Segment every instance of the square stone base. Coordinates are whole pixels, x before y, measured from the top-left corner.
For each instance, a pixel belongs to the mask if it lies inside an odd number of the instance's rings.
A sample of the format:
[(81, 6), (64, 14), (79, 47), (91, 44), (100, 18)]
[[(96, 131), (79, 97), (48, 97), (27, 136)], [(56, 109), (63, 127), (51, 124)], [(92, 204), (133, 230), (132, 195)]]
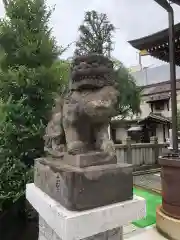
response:
[(70, 211), (66, 209), (56, 201), (51, 198), (37, 187), (33, 184), (28, 184), (26, 190), (26, 195), (27, 199), (36, 210), (39, 214), (39, 240), (78, 240), (82, 239), (95, 240), (122, 240), (122, 226), (126, 225), (130, 222), (143, 218), (146, 214), (145, 200), (139, 197), (136, 197), (132, 200), (114, 204), (89, 210), (79, 212), (75, 211)]
[[(56, 233), (46, 222), (42, 217), (39, 217), (39, 236), (38, 240), (62, 240)], [(82, 240), (123, 240), (123, 229), (124, 228), (120, 227), (102, 233), (96, 234), (96, 235), (85, 238)]]
[(56, 159), (41, 158), (35, 161), (35, 168), (34, 181), (36, 186), (40, 188), (40, 189), (69, 210), (76, 210), (80, 211), (94, 208), (118, 202), (129, 200), (133, 199), (133, 185), (132, 166), (127, 164), (108, 164), (96, 166), (92, 166), (84, 168), (80, 168), (65, 164), (62, 160)]

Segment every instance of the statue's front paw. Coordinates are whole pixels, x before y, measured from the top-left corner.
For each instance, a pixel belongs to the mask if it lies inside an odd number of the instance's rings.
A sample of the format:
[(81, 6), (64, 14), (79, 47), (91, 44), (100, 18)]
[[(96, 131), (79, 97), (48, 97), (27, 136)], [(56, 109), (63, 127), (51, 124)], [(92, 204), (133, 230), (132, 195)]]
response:
[(103, 151), (108, 153), (112, 156), (116, 155), (116, 152), (114, 144), (111, 140), (107, 140), (103, 142), (102, 147), (101, 147)]
[(78, 154), (79, 154), (87, 152), (87, 147), (85, 143), (81, 141), (73, 141), (75, 142), (70, 142), (67, 147), (68, 147), (68, 153), (73, 155)]

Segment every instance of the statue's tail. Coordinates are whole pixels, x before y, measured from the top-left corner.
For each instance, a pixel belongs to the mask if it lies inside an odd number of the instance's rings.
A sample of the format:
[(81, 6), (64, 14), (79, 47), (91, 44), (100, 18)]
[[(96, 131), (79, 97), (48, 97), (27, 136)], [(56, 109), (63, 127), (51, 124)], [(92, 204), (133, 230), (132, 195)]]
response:
[(62, 99), (56, 99), (56, 104), (52, 112), (52, 116), (46, 128), (45, 137), (44, 135), (45, 147), (45, 151), (47, 151), (47, 149), (56, 150), (61, 150), (59, 149), (63, 147), (61, 146), (66, 144), (64, 130), (62, 124), (62, 111), (63, 103)]

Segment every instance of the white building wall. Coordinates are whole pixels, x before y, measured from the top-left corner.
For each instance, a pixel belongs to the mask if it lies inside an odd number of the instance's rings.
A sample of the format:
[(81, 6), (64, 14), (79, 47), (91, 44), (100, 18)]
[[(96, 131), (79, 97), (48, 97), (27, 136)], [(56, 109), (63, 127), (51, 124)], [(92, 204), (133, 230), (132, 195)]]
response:
[(149, 105), (146, 101), (146, 98), (142, 98), (141, 105), (140, 103), (141, 114), (141, 118), (145, 118), (146, 117), (150, 114), (151, 110), (150, 106)]
[(163, 143), (164, 141), (163, 127), (163, 125), (162, 124), (158, 124), (157, 128), (156, 129), (156, 135), (158, 139), (159, 144), (160, 143)]
[[(160, 66), (154, 67), (145, 68), (142, 70), (131, 73), (135, 79), (137, 85), (139, 86), (143, 86), (152, 84), (167, 81), (169, 81), (170, 77), (170, 68), (169, 64), (165, 64)], [(180, 67), (177, 66), (176, 69), (176, 75), (177, 79), (180, 79)]]

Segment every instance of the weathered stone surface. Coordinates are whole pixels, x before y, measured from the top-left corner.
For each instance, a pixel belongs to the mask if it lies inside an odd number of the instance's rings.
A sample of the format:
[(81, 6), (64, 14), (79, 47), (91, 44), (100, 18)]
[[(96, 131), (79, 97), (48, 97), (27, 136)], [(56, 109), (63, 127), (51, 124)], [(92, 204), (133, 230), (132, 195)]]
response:
[(99, 88), (110, 85), (114, 85), (115, 81), (114, 73), (113, 68), (113, 62), (106, 57), (102, 55), (94, 54), (89, 54), (91, 55), (87, 55), (76, 57), (72, 62), (72, 72), (71, 76), (72, 80), (72, 84), (71, 89), (75, 90), (91, 88), (91, 89), (95, 87)]
[[(112, 85), (112, 80), (109, 80), (110, 78), (112, 79), (112, 76), (110, 76), (107, 74), (105, 75), (104, 76), (100, 78), (100, 77), (98, 78), (94, 76), (84, 79), (79, 82), (77, 81), (78, 82), (73, 82), (72, 85), (71, 89), (74, 91), (75, 90), (82, 89), (80, 88), (89, 89), (93, 87), (100, 88), (104, 87), (105, 83), (107, 87)], [(105, 80), (106, 78), (107, 80)]]
[(115, 156), (111, 156), (108, 154), (104, 152), (88, 152), (90, 153), (82, 154), (72, 155), (65, 153), (64, 156), (63, 161), (67, 164), (73, 166), (83, 168), (81, 167), (86, 167), (99, 165), (112, 164), (116, 164), (117, 162), (117, 157)]
[(111, 155), (115, 155), (115, 150), (113, 142), (109, 139), (108, 126), (111, 118), (116, 114), (115, 107), (117, 103), (118, 92), (115, 86), (115, 79), (113, 75), (113, 64), (108, 58), (97, 54), (91, 54), (93, 55), (76, 57), (72, 64), (72, 86), (70, 93), (62, 99), (57, 97), (56, 105), (52, 112), (52, 116), (46, 129), (45, 140), (45, 151), (51, 156), (59, 156), (58, 152), (62, 152), (62, 144), (64, 144), (69, 154), (75, 155), (76, 154), (87, 153), (90, 151), (103, 151), (108, 153)]
[(57, 98), (56, 105), (52, 112), (52, 117), (46, 129), (45, 140), (45, 150), (50, 158), (37, 160), (35, 166), (35, 184), (42, 190), (69, 210), (84, 210), (132, 199), (133, 194), (132, 190), (133, 186), (132, 166), (125, 164), (117, 164), (116, 153), (113, 141), (110, 139), (108, 129), (110, 120), (116, 113), (116, 106), (119, 94), (115, 86), (115, 79), (113, 73), (113, 64), (111, 60), (99, 54), (89, 54), (91, 55), (76, 57), (72, 62), (72, 72), (71, 70), (72, 85), (68, 94), (63, 99)]
[(106, 205), (127, 200), (132, 199), (133, 195), (132, 187), (133, 188), (132, 166), (127, 164), (112, 164), (106, 165), (94, 166), (83, 168), (79, 168), (68, 165), (57, 159), (42, 159), (44, 158), (36, 160), (35, 165), (35, 175), (34, 177), (35, 185), (54, 199), (59, 202), (65, 207), (70, 210), (84, 210)]

